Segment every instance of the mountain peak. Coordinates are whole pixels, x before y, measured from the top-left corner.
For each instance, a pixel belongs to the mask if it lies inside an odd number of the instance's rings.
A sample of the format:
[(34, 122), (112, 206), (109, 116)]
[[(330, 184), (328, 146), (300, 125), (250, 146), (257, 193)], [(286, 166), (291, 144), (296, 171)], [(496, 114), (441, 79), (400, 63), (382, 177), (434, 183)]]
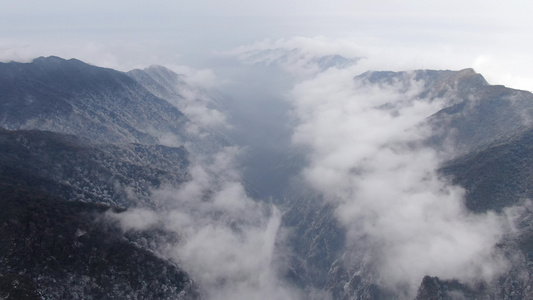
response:
[(472, 68), (467, 68), (456, 72), (455, 73), (453, 77), (456, 80), (464, 81), (465, 80), (470, 82), (468, 83), (476, 83), (484, 86), (489, 84), (488, 83), (482, 75), (478, 73)]

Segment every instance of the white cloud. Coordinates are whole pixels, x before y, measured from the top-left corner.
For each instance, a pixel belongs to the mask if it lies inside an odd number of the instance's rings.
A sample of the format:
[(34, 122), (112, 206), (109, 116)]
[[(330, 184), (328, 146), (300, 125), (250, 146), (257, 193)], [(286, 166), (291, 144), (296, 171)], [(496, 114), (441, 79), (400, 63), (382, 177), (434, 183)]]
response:
[(463, 203), (463, 192), (461, 188), (452, 186), (437, 175), (436, 170), (440, 161), (435, 152), (416, 143), (423, 139), (426, 133), (423, 128), (415, 126), (440, 109), (443, 102), (438, 99), (432, 101), (417, 98), (423, 87), (423, 81), (417, 81), (407, 73), (401, 80), (386, 84), (373, 84), (354, 80), (356, 68), (345, 70), (331, 70), (299, 84), (293, 89), (292, 96), (295, 115), (299, 122), (292, 140), (309, 151), (309, 164), (302, 173), (305, 179), (328, 199), (337, 205), (336, 216), (348, 231), (348, 248), (356, 252), (366, 252), (364, 245), (369, 245), (374, 269), (384, 286), (395, 290), (407, 289), (409, 297), (413, 297), (424, 275), (460, 279), (466, 281), (489, 279), (505, 270), (506, 261), (496, 254), (493, 247), (504, 234), (504, 219), (494, 214), (476, 215), (468, 212)]
[(533, 91), (533, 74), (529, 73), (527, 69), (531, 70), (533, 67), (533, 63), (525, 56), (518, 53), (508, 53), (508, 55), (502, 55), (498, 56), (481, 54), (474, 60), (472, 66), (479, 72), (484, 75), (488, 82), (495, 84), (501, 84), (509, 87), (531, 91)]
[(145, 209), (138, 208), (134, 208), (123, 214), (107, 213), (108, 217), (114, 218), (118, 220), (121, 227), (124, 231), (135, 230), (144, 230), (154, 226), (158, 223), (159, 219), (158, 215), (153, 211)]
[(236, 157), (240, 151), (237, 147), (228, 147), (210, 157), (193, 156), (193, 162), (190, 168), (191, 180), (184, 183), (179, 189), (165, 188), (153, 191), (153, 199), (156, 203), (157, 209), (134, 209), (118, 214), (111, 214), (111, 217), (118, 219), (124, 230), (142, 230), (155, 226), (179, 234), (180, 240), (176, 242), (168, 241), (157, 245), (156, 249), (159, 254), (176, 262), (197, 282), (208, 299), (299, 299), (299, 292), (284, 282), (279, 276), (285, 267), (279, 263), (283, 255), (278, 251), (284, 241), (281, 237), (281, 214), (276, 207), (260, 203), (248, 198), (240, 181), (240, 176), (236, 164)]

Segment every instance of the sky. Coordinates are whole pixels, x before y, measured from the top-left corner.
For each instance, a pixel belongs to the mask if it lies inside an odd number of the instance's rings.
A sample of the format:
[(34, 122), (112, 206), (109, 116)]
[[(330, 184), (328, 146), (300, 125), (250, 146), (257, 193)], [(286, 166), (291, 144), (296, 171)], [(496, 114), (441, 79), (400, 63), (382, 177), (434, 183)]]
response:
[(324, 37), (335, 43), (339, 40), (348, 40), (368, 55), (380, 56), (396, 64), (375, 66), (376, 69), (457, 69), (472, 67), (485, 76), (489, 82), (533, 91), (533, 64), (528, 51), (533, 47), (532, 24), (529, 19), (533, 5), (527, 1), (452, 1), (393, 0), (371, 1), (350, 1), (346, 0), (324, 1), (251, 1), (239, 0), (217, 1), (213, 0), (195, 1), (75, 1), (58, 0), (46, 1), (12, 1), (0, 0), (0, 61), (26, 61), (37, 56), (56, 55), (68, 58), (75, 57), (100, 66), (116, 68), (125, 71), (154, 64), (173, 65), (186, 65), (199, 68), (208, 68), (208, 58), (219, 52), (266, 39), (274, 40), (295, 37)]

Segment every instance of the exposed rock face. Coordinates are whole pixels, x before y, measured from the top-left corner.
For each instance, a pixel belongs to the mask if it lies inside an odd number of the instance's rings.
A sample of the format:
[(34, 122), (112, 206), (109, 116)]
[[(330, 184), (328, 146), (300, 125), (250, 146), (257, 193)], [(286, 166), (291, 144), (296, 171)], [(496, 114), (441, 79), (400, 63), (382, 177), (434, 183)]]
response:
[(187, 153), (183, 147), (176, 148), (159, 145), (133, 144), (94, 144), (74, 136), (42, 131), (9, 131), (0, 129), (0, 176), (14, 183), (28, 184), (71, 200), (102, 203), (127, 207), (143, 204), (150, 205), (150, 191), (164, 185), (176, 186), (188, 178), (187, 165), (188, 167)]
[[(528, 92), (509, 89), (502, 86), (491, 86), (482, 77), (471, 69), (456, 71), (368, 72), (355, 77), (358, 84), (379, 86), (392, 84), (406, 91), (416, 91), (407, 101), (418, 99), (425, 101), (442, 101), (445, 107), (426, 120), (421, 126), (429, 126), (432, 131), (425, 143), (442, 154), (446, 161), (440, 171), (442, 175), (450, 176), (453, 182), (466, 188), (466, 206), (472, 211), (481, 213), (491, 210), (501, 211), (530, 197), (531, 185), (530, 137), (533, 126), (529, 121), (533, 115), (533, 95)], [(384, 284), (375, 272), (365, 252), (370, 250), (356, 244), (357, 250), (345, 248), (343, 240), (345, 229), (337, 223), (330, 203), (323, 202), (318, 195), (314, 200), (293, 200), (299, 197), (286, 197), (295, 204), (286, 215), (286, 223), (296, 227), (295, 247), (298, 251), (300, 260), (294, 263), (299, 275), (295, 277), (291, 272), (290, 277), (316, 288), (329, 290), (335, 299), (403, 299), (403, 297), (383, 288)], [(531, 250), (529, 246), (530, 226), (519, 226), (518, 232), (508, 237), (499, 245), (509, 256), (513, 269), (491, 283), (468, 283), (431, 277), (421, 278), (422, 283), (416, 299), (461, 299), (502, 298), (517, 299), (530, 297)], [(519, 213), (520, 224), (528, 224), (532, 211), (526, 208)], [(307, 275), (315, 280), (303, 280)], [(388, 106), (387, 110), (395, 110)]]

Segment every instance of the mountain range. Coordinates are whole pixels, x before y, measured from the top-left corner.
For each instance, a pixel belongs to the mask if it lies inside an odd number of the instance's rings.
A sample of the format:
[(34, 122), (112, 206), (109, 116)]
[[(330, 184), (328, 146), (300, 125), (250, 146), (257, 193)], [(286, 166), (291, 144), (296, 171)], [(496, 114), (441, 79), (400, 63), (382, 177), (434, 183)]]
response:
[[(124, 72), (94, 66), (75, 59), (66, 60), (58, 57), (40, 57), (29, 63), (0, 63), (0, 299), (197, 299), (214, 297), (193, 268), (169, 257), (162, 245), (187, 239), (187, 227), (172, 231), (154, 226), (140, 231), (125, 229), (118, 216), (140, 209), (162, 209), (155, 195), (161, 190), (179, 190), (198, 179), (199, 161), (207, 161), (205, 169), (215, 164), (222, 151), (237, 145), (226, 123), (210, 122), (225, 112), (224, 101), (188, 84), (184, 77), (162, 66)], [(480, 215), (492, 212), (513, 217), (513, 226), (496, 246), (512, 265), (509, 269), (489, 281), (469, 282), (427, 274), (420, 279), (415, 299), (533, 299), (533, 232), (529, 199), (533, 196), (533, 93), (492, 85), (472, 69), (456, 71), (423, 70), (404, 72), (367, 72), (353, 77), (354, 86), (363, 87), (393, 86), (407, 95), (401, 100), (443, 104), (440, 109), (416, 125), (430, 130), (423, 140), (408, 147), (429, 147), (442, 158), (437, 175), (464, 189), (464, 204), (469, 213)], [(402, 299), (404, 295), (389, 287), (375, 270), (373, 264), (349, 247), (347, 227), (336, 218), (338, 205), (304, 183), (298, 176), (309, 160), (305, 151), (287, 146), (270, 148), (259, 140), (256, 145), (248, 145), (252, 154), (274, 150), (280, 152), (246, 160), (244, 167), (251, 171), (241, 179), (247, 194), (253, 201), (274, 205), (282, 212), (279, 235), (286, 241), (273, 251), (284, 254), (276, 275), (303, 298), (360, 299)], [(337, 56), (312, 57), (311, 63), (321, 71), (355, 65), (358, 59)], [(264, 130), (275, 137), (280, 129), (252, 123), (261, 119), (236, 119), (244, 129)], [(216, 202), (216, 185), (203, 191), (201, 204)], [(272, 64), (262, 52), (246, 56), (248, 63)], [(378, 108), (394, 117), (401, 109), (400, 104), (388, 103)], [(303, 56), (298, 50), (276, 54), (283, 64), (293, 56)], [(243, 236), (245, 231), (228, 216), (229, 229)], [(223, 213), (215, 212), (211, 218), (218, 221), (225, 218)], [(199, 117), (198, 111), (212, 116), (209, 122)], [(228, 286), (231, 280), (222, 278), (216, 284)]]

